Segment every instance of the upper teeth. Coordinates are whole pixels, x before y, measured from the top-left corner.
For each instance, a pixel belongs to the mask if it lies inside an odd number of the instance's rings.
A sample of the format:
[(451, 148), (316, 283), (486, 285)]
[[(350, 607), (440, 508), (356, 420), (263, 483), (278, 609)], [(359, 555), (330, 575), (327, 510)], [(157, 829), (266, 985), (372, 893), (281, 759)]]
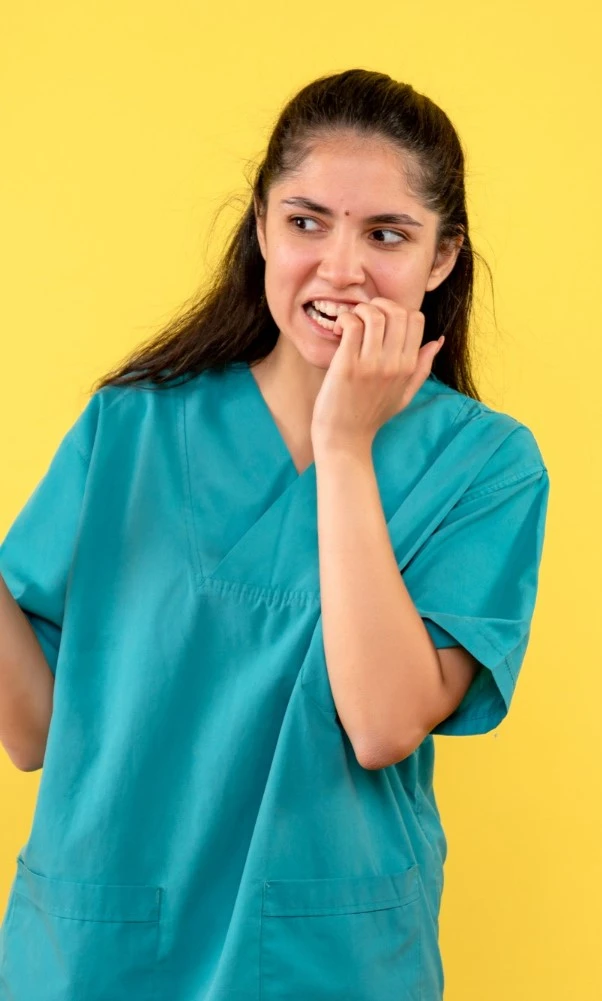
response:
[(313, 307), (321, 312), (328, 314), (326, 315), (336, 316), (346, 311), (352, 311), (354, 307), (354, 304), (344, 303), (337, 303), (325, 300), (321, 301), (317, 300), (312, 302)]

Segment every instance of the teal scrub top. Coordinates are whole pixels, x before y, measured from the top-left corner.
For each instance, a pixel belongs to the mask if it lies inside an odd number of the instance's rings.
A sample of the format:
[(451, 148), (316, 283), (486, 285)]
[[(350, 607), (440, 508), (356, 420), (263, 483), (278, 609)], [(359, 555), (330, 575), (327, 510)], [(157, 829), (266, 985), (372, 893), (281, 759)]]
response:
[(363, 769), (337, 716), (324, 655), (320, 603), (315, 464), (299, 473), (247, 363), (237, 362), (158, 389), (149, 384), (106, 387), (95, 393), (63, 439), (46, 473), (9, 530), (0, 550), (0, 573), (34, 629), (55, 678), (54, 707), (30, 838), (19, 853), (0, 939), (0, 1000), (10, 1001), (439, 1001), (445, 986), (437, 933), (447, 844), (433, 790), (434, 734), (486, 734), (506, 717), (526, 650), (535, 602), (549, 486), (546, 466), (528, 427), (451, 389), (431, 375), (407, 407), (381, 427), (373, 443), (373, 460), (393, 550), (407, 588), (437, 648), (461, 645), (482, 665), (460, 706), (404, 760), (378, 770)]

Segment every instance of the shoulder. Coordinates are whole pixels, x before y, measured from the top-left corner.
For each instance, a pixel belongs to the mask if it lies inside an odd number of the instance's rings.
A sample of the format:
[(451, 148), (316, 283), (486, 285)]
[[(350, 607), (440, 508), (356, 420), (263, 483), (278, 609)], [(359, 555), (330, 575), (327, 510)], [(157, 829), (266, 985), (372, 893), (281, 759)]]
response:
[(547, 476), (547, 469), (540, 447), (532, 430), (512, 415), (467, 396), (432, 377), (425, 384), (428, 388), (425, 396), (435, 408), (443, 415), (453, 433), (467, 432), (466, 437), (471, 443), (471, 447), (478, 445), (479, 439), (498, 431), (500, 444), (489, 457), (473, 487), (485, 490), (527, 477)]
[(197, 391), (205, 373), (188, 380), (159, 386), (148, 380), (133, 384), (109, 385), (94, 392), (66, 436), (85, 459), (89, 461), (95, 449), (105, 446), (123, 444), (137, 440), (151, 429), (156, 432), (161, 424), (176, 427), (179, 417), (179, 407), (188, 395)]

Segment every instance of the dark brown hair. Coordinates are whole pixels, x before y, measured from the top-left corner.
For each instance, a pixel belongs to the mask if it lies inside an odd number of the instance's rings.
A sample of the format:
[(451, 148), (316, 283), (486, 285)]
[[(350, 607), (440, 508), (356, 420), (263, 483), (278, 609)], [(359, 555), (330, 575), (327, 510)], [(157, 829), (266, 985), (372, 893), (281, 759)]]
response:
[(388, 141), (402, 152), (410, 184), (425, 206), (439, 215), (437, 239), (438, 247), (462, 233), (464, 240), (452, 273), (434, 290), (426, 293), (421, 308), (426, 318), (423, 344), (445, 334), (445, 344), (436, 357), (431, 371), (440, 381), (479, 401), (471, 370), (469, 327), (472, 306), (475, 257), (481, 259), (471, 245), (466, 206), (463, 146), (449, 118), (432, 100), (385, 74), (357, 68), (317, 79), (303, 88), (285, 105), (272, 132), (263, 161), (255, 169), (246, 211), (233, 231), (212, 277), (186, 310), (96, 384), (96, 388), (150, 381), (154, 389), (178, 379), (185, 381), (208, 369), (221, 369), (233, 362), (254, 362), (268, 356), (280, 335), (265, 300), (265, 263), (258, 244), (254, 203), (265, 212), (271, 185), (298, 168), (314, 143), (322, 138), (332, 139), (342, 129)]

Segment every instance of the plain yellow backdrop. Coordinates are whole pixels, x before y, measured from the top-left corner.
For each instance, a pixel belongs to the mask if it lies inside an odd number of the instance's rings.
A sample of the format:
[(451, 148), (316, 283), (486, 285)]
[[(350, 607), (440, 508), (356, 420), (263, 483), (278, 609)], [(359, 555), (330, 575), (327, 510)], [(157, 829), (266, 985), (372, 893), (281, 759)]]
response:
[[(209, 227), (220, 204), (232, 194), (246, 195), (246, 165), (261, 153), (281, 104), (312, 78), (354, 67), (384, 71), (427, 94), (445, 109), (458, 129), (468, 154), (469, 209), (474, 242), (494, 270), (497, 328), (485, 280), (480, 282), (476, 337), (479, 384), (484, 401), (521, 419), (534, 431), (550, 472), (552, 487), (539, 597), (529, 648), (509, 716), (495, 732), (471, 738), (438, 737), (436, 790), (449, 845), (441, 925), (447, 1001), (595, 1001), (602, 997), (602, 772), (600, 766), (600, 643), (593, 638), (600, 611), (602, 481), (599, 454), (601, 407), (600, 209), (599, 14), (583, 0), (567, 5), (469, 0), (347, 5), (309, 1), (298, 7), (267, 0), (256, 10), (244, 3), (209, 6), (187, 0), (23, 3), (4, 13), (1, 52), (3, 162), (1, 259), (0, 534), (4, 534), (45, 470), (62, 436), (81, 411), (93, 381), (167, 321), (198, 288), (237, 212), (225, 210), (208, 247)], [(0, 902), (4, 909), (18, 852), (28, 837), (41, 773), (20, 773), (0, 751)]]

